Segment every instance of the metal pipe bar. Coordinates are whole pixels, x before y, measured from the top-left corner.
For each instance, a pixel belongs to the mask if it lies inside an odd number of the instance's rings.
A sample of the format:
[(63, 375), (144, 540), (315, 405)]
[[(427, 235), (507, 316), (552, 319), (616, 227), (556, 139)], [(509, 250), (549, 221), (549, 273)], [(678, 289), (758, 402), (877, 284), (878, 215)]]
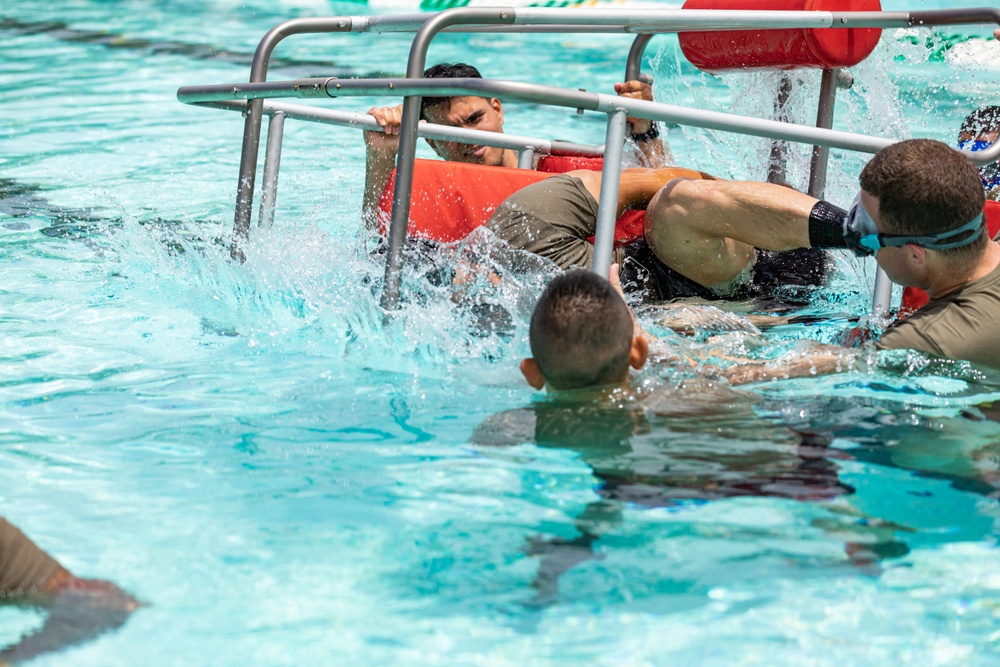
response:
[(932, 25), (953, 25), (983, 23), (995, 23), (1000, 24), (1000, 9), (987, 7), (974, 8), (910, 12), (911, 25), (919, 26)]
[[(490, 20), (479, 23), (460, 20), (441, 28), (438, 32), (529, 32), (587, 32), (589, 28), (611, 31), (658, 32), (818, 27), (842, 28), (875, 27), (881, 28), (988, 23), (1000, 23), (1000, 10), (993, 8), (978, 8), (908, 12), (792, 11), (723, 10), (591, 8), (581, 9), (567, 8), (493, 7), (493, 11), (503, 19), (514, 15), (514, 21), (509, 25), (496, 25)], [(371, 33), (415, 33), (436, 14), (419, 13), (381, 16), (340, 16), (294, 19), (281, 23), (265, 36), (272, 49), (278, 41), (295, 34), (337, 32)], [(455, 8), (447, 12), (479, 11), (483, 8)], [(795, 24), (800, 20), (808, 21), (808, 25)]]
[[(575, 10), (560, 8), (543, 8), (524, 7), (515, 9), (496, 8), (503, 14), (512, 13), (514, 25), (528, 24), (537, 25), (573, 23), (583, 25), (626, 25), (630, 31), (650, 31), (657, 32), (776, 29), (793, 28), (892, 27), (910, 27), (909, 13), (901, 12), (766, 11), (752, 10), (652, 10), (648, 9), (594, 8)], [(463, 9), (453, 9), (443, 13), (468, 11)]]
[(280, 162), (285, 114), (279, 111), (269, 116), (267, 141), (265, 152), (265, 160), (259, 222), (261, 227), (271, 227), (274, 219), (277, 186)]
[(649, 34), (640, 34), (634, 39), (629, 52), (626, 64), (625, 81), (637, 80), (641, 72), (641, 63), (644, 52), (653, 35)]
[[(469, 95), (495, 97), (610, 113), (619, 107), (626, 108), (628, 115), (698, 127), (780, 139), (873, 153), (895, 141), (889, 139), (768, 120), (583, 91), (575, 91), (518, 82), (502, 82), (486, 79), (452, 79), (445, 83), (440, 79), (367, 79), (345, 80), (328, 79), (337, 85), (337, 96), (366, 96), (376, 88), (382, 91), (391, 89), (394, 94), (446, 96)], [(229, 84), (216, 87), (217, 93), (196, 95), (198, 101), (229, 100), (273, 96), (271, 88), (266, 92), (254, 90), (257, 84)], [(287, 96), (299, 94), (292, 82), (285, 82)], [(977, 159), (992, 149), (975, 153)], [(981, 164), (991, 162), (995, 158), (982, 160)], [(1000, 154), (1000, 143), (995, 148)], [(192, 94), (187, 99), (196, 99)]]
[[(822, 74), (816, 125), (822, 128), (832, 128), (837, 85), (840, 68), (825, 69)], [(809, 194), (818, 199), (824, 198), (828, 170), (829, 154), (829, 147), (815, 145), (812, 151), (810, 173)]]
[(620, 179), (620, 173), (625, 136), (627, 112), (624, 108), (620, 108), (609, 114), (606, 133), (605, 158), (603, 165), (592, 265), (592, 271), (603, 277), (608, 277), (612, 258)]
[[(263, 108), (262, 102), (254, 101), (249, 104), (245, 118), (234, 220), (234, 233), (230, 253), (233, 258), (242, 261), (244, 256), (239, 244), (248, 238), (259, 148)], [(323, 19), (299, 19), (285, 22), (268, 31), (258, 44), (251, 65), (250, 82), (260, 83), (265, 81), (270, 56), (277, 44), (287, 36), (300, 32), (334, 32), (350, 30), (350, 19), (332, 18)]]
[[(424, 122), (418, 124), (418, 134), (421, 138), (432, 139), (521, 150), (529, 149), (543, 155), (583, 155), (599, 157), (604, 154), (603, 146), (578, 143), (455, 127)], [(381, 127), (371, 114), (341, 111), (306, 105), (264, 101), (263, 113), (268, 116), (279, 112), (289, 119), (381, 132)], [(246, 111), (247, 101), (228, 101), (224, 102), (200, 102), (198, 106), (235, 111)]]
[[(872, 153), (890, 144), (893, 140), (816, 127), (767, 120), (582, 91), (573, 91), (517, 82), (503, 82), (485, 79), (454, 79), (443, 85), (440, 79), (357, 79), (347, 80), (325, 79), (328, 90), (333, 83), (337, 96), (366, 96), (375, 91), (407, 95), (417, 93), (438, 96), (467, 95), (489, 96), (606, 112), (622, 105), (633, 116), (692, 126)], [(181, 88), (177, 93), (182, 102), (193, 103), (274, 97), (279, 93), (289, 96), (302, 95), (303, 83), (308, 81), (309, 97), (314, 96), (315, 79), (288, 82), (269, 82), (261, 89), (259, 84), (229, 84)], [(984, 151), (964, 152), (969, 162), (979, 167), (1000, 159), (1000, 142)]]
[(518, 160), (518, 169), (533, 169), (534, 165), (535, 152), (533, 148), (527, 147), (520, 152)]
[(890, 312), (891, 301), (892, 281), (882, 267), (878, 265), (873, 293), (872, 312), (876, 317), (884, 317)]

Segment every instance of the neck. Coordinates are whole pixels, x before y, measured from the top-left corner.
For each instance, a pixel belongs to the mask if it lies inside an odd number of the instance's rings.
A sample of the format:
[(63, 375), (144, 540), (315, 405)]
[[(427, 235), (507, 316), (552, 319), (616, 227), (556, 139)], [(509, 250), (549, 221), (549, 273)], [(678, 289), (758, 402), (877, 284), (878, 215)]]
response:
[(969, 283), (984, 277), (992, 272), (1000, 263), (1000, 246), (994, 242), (989, 242), (985, 251), (976, 262), (972, 265), (971, 270), (958, 278), (946, 271), (928, 271), (933, 275), (942, 276), (937, 279), (926, 290), (929, 296), (935, 299), (943, 297), (959, 289)]
[(566, 390), (562, 390), (546, 387), (548, 396), (553, 400), (560, 402), (601, 402), (610, 401), (619, 402), (636, 399), (637, 395), (629, 378), (620, 383), (600, 386)]
[(501, 166), (511, 168), (517, 168), (519, 165), (519, 155), (517, 152), (510, 149), (504, 149), (501, 158)]

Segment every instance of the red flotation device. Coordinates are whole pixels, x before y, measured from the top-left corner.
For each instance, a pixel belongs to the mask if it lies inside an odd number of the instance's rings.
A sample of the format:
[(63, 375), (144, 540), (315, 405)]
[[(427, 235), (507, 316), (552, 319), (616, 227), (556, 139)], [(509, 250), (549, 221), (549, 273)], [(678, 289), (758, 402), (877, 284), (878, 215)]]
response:
[[(927, 304), (930, 296), (922, 289), (915, 287), (904, 287), (899, 314), (900, 317), (905, 317)], [(991, 238), (996, 238), (1000, 230), (1000, 202), (987, 200), (984, 209), (984, 216), (987, 227), (987, 231)]]
[[(870, 54), (879, 41), (881, 30), (876, 28), (855, 28), (847, 29), (831, 28), (809, 29), (684, 32), (678, 33), (679, 43), (686, 58), (698, 68), (707, 71), (717, 71), (754, 68), (775, 69), (848, 67), (858, 64)], [(755, 10), (764, 12), (768, 10), (799, 11), (881, 11), (880, 0), (686, 0), (683, 9)]]
[[(602, 169), (603, 158), (569, 156), (547, 156), (540, 161), (539, 170), (515, 169), (436, 160), (416, 159), (411, 194), (408, 233), (411, 238), (424, 238), (447, 243), (461, 240), (474, 230), (486, 223), (493, 212), (507, 197), (523, 187), (550, 177), (554, 174), (577, 169)], [(616, 223), (615, 243), (628, 243), (642, 237), (645, 211), (626, 211)], [(384, 235), (390, 220), (394, 187), (394, 174), (380, 196), (378, 207), (380, 231)]]

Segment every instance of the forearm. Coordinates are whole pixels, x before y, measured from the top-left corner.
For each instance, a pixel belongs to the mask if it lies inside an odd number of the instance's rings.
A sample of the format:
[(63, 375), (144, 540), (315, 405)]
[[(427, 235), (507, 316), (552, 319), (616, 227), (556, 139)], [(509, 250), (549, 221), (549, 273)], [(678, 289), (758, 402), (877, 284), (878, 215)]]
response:
[(673, 163), (673, 159), (669, 149), (661, 139), (659, 137), (646, 141), (636, 141), (636, 147), (647, 167), (658, 168), (669, 166)]
[(394, 168), (394, 156), (368, 152), (366, 162), (365, 182), (362, 211), (366, 230), (373, 232), (377, 231), (377, 217), (379, 200), (388, 183)]
[(619, 200), (623, 205), (623, 209), (643, 209), (664, 186), (677, 179), (702, 180), (715, 180), (714, 176), (694, 170), (676, 167), (667, 167), (663, 168), (640, 168), (623, 170), (620, 181), (619, 190)]
[(856, 369), (858, 357), (858, 352), (832, 346), (819, 346), (816, 350), (803, 355), (797, 355), (793, 358), (783, 357), (772, 361), (741, 364), (725, 369), (721, 373), (731, 384), (735, 385), (802, 377), (824, 375)]

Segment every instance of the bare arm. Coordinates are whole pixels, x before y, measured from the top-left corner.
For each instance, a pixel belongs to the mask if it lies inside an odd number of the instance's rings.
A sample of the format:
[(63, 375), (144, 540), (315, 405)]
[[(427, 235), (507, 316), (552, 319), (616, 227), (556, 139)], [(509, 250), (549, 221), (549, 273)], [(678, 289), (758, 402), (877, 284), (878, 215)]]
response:
[(376, 231), (378, 201), (387, 184), (395, 164), (398, 148), (402, 111), (402, 105), (394, 107), (371, 108), (368, 113), (373, 116), (382, 128), (383, 132), (367, 131), (363, 132), (366, 149), (366, 170), (362, 212), (366, 229), (372, 232)]
[[(615, 213), (619, 216), (627, 210), (644, 209), (663, 187), (676, 179), (715, 180), (714, 176), (703, 172), (677, 167), (665, 167), (663, 168), (630, 168), (622, 170), (619, 182), (618, 205)], [(566, 173), (580, 180), (591, 195), (599, 202), (602, 179), (602, 172), (590, 170), (577, 170)]]
[(740, 364), (726, 369), (721, 373), (732, 385), (811, 376), (824, 375), (856, 369), (859, 356), (859, 352), (835, 346), (817, 344), (815, 348), (805, 355), (786, 356), (772, 361)]
[[(647, 167), (662, 167), (674, 163), (668, 147), (660, 136), (649, 138), (645, 137), (653, 127), (653, 121), (646, 119), (628, 116), (627, 121), (630, 133), (643, 157)], [(633, 80), (622, 83), (615, 83), (615, 90), (619, 96), (648, 101), (653, 101), (652, 89), (649, 83), (637, 80)]]

